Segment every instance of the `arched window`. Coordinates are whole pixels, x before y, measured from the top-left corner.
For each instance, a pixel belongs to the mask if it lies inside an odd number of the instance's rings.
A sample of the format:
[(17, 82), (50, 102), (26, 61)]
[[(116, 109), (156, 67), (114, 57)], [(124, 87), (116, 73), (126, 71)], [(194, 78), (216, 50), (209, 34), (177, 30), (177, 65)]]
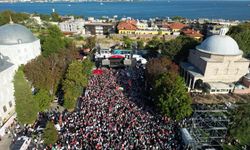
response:
[(7, 107), (5, 106), (3, 106), (3, 111), (6, 112), (7, 111)]

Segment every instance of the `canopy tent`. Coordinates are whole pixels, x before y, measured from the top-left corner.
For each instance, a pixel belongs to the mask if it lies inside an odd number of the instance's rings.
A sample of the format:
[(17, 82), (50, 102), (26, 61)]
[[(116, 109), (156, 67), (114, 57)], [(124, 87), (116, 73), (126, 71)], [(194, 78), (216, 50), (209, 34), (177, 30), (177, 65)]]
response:
[(100, 69), (96, 69), (91, 72), (96, 75), (101, 75), (103, 72), (104, 71)]
[(121, 59), (126, 58), (122, 55), (113, 55), (108, 58), (112, 59)]

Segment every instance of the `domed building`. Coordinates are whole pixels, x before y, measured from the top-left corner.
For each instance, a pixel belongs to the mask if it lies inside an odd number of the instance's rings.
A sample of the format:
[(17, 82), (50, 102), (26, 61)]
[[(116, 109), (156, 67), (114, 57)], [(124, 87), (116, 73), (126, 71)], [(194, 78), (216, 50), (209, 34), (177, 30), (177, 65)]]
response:
[[(26, 64), (26, 63), (40, 55), (41, 49), (40, 40), (34, 36), (30, 30), (23, 26), (18, 24), (12, 23), (0, 26), (0, 127), (5, 122), (12, 116), (15, 111), (15, 107), (14, 88), (13, 79), (16, 71), (21, 64)], [(0, 128), (0, 132), (0, 136), (4, 134), (4, 128)]]
[(189, 90), (195, 89), (196, 81), (199, 80), (203, 82), (203, 83), (207, 83), (208, 88), (211, 93), (225, 93), (232, 92), (234, 87), (234, 83), (240, 80), (243, 76), (247, 74), (249, 69), (249, 60), (242, 57), (243, 53), (239, 48), (238, 44), (234, 39), (224, 33), (229, 29), (225, 28), (221, 28), (220, 35), (215, 35), (211, 36), (206, 39), (199, 45), (194, 49), (190, 50), (188, 58), (188, 62), (181, 62), (181, 74), (184, 78)]
[(16, 65), (25, 64), (30, 60), (34, 58), (39, 55), (40, 55), (41, 51), (41, 49), (40, 40), (35, 37), (30, 30), (23, 26), (18, 24), (10, 23), (11, 24), (7, 24), (0, 27), (0, 53), (3, 55), (8, 57), (10, 62), (11, 62)]

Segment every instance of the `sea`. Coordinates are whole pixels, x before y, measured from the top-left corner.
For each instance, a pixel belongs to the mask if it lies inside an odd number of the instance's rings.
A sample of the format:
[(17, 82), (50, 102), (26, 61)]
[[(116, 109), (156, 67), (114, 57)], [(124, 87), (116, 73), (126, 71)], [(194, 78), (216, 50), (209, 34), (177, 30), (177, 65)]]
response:
[(70, 3), (69, 2), (59, 3), (0, 3), (0, 11), (8, 9), (17, 12), (35, 13), (50, 14), (54, 8), (54, 10), (61, 15), (68, 15), (72, 14), (87, 17), (92, 17), (99, 18), (105, 16), (111, 17), (116, 16), (119, 18), (124, 17), (130, 17), (138, 19), (146, 19), (158, 17), (162, 18), (176, 16), (180, 16), (192, 19), (202, 18), (215, 19), (243, 20), (250, 20), (250, 1), (186, 1), (169, 1), (154, 1), (132, 2), (92, 2)]

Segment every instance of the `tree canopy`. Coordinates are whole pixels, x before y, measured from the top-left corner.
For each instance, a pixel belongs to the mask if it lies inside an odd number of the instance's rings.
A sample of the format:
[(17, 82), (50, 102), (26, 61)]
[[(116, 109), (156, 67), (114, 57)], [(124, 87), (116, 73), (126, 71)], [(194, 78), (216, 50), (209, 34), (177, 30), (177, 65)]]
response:
[(148, 41), (145, 47), (147, 48), (145, 49), (152, 50), (158, 50), (162, 48), (162, 45), (163, 41), (159, 38), (156, 36), (155, 36), (149, 41)]
[(96, 36), (91, 36), (87, 38), (86, 37), (85, 44), (84, 43), (83, 48), (88, 48), (92, 49), (95, 48), (96, 44)]
[(66, 76), (63, 82), (64, 100), (64, 107), (68, 109), (72, 109), (75, 107), (77, 99), (83, 92), (84, 88), (87, 86), (89, 75), (91, 74), (91, 70), (93, 66), (92, 62), (89, 62), (91, 61), (87, 59), (82, 62), (77, 61), (73, 61), (69, 66), (67, 70)]
[(34, 100), (38, 103), (40, 113), (42, 111), (44, 111), (49, 108), (50, 104), (53, 99), (53, 95), (52, 97), (48, 91), (44, 89), (40, 89), (34, 96)]
[(151, 83), (149, 84), (155, 83), (152, 81), (155, 81), (158, 77), (161, 74), (167, 72), (174, 72), (178, 73), (178, 66), (171, 61), (172, 60), (165, 58), (167, 57), (163, 57), (159, 58), (155, 58), (150, 60), (149, 61), (146, 65), (146, 76), (148, 80)]
[(162, 49), (162, 55), (169, 57), (170, 59), (175, 61), (177, 63), (184, 60), (188, 57), (189, 51), (191, 49), (195, 48), (196, 44), (197, 46), (199, 42), (196, 40), (192, 38), (185, 36), (179, 36), (175, 39), (173, 39), (164, 43), (164, 49)]
[(232, 116), (233, 122), (233, 124), (231, 126), (229, 131), (231, 136), (235, 139), (238, 139), (240, 145), (248, 145), (250, 148), (250, 104), (242, 104), (234, 111)]
[(55, 127), (54, 128), (54, 123), (49, 121), (47, 124), (45, 129), (44, 130), (43, 136), (42, 136), (44, 140), (44, 143), (47, 145), (54, 144), (58, 139), (58, 133)]
[(38, 103), (34, 100), (31, 89), (30, 85), (25, 78), (23, 70), (23, 67), (19, 67), (14, 77), (14, 88), (15, 90), (14, 95), (15, 97), (17, 118), (20, 123), (25, 124), (33, 124), (37, 117), (37, 113), (39, 112), (39, 108)]
[(69, 49), (65, 49), (67, 50), (62, 50), (47, 57), (41, 56), (40, 56), (26, 64), (24, 68), (24, 71), (27, 78), (37, 89), (43, 89), (47, 91), (49, 91), (50, 95), (52, 95), (56, 92), (58, 85), (63, 77), (65, 73), (67, 67), (70, 62), (75, 59), (78, 52), (75, 50)]
[(231, 27), (228, 33), (231, 37), (235, 39), (238, 44), (240, 49), (244, 52), (244, 56), (248, 57), (249, 59), (250, 57), (250, 43), (249, 45), (250, 41), (250, 23), (246, 23), (242, 24), (239, 24), (241, 25)]
[(191, 106), (191, 99), (187, 92), (184, 81), (183, 80), (178, 74), (178, 66), (169, 59), (165, 57), (160, 57), (162, 58), (156, 58), (149, 60), (149, 61), (146, 66), (146, 79), (147, 85), (151, 87), (152, 91), (151, 89), (150, 95), (154, 100), (155, 104), (157, 107), (161, 112), (161, 113), (174, 119), (180, 120), (181, 119), (191, 114), (192, 111)]
[(62, 21), (61, 20), (61, 18), (59, 14), (55, 12), (54, 12), (52, 13), (51, 14), (51, 21), (58, 22)]
[(123, 48), (127, 49), (131, 49), (132, 48), (133, 40), (131, 39), (127, 36), (123, 36), (123, 40), (122, 38), (123, 44)]
[(18, 23), (22, 23), (26, 20), (30, 18), (29, 17), (30, 15), (26, 13), (17, 13), (10, 10), (7, 10), (0, 12), (0, 25), (2, 25), (6, 24), (10, 22), (10, 17), (12, 18), (13, 22)]
[(174, 119), (179, 120), (184, 118), (192, 113), (191, 103), (191, 99), (187, 92), (184, 81), (183, 80), (178, 74), (171, 72), (167, 72), (162, 74), (161, 74), (157, 80), (153, 88), (153, 92), (155, 97), (157, 100), (157, 105), (160, 109), (161, 112), (165, 115), (169, 116)]
[(46, 57), (47, 57), (52, 54), (55, 53), (60, 52), (58, 51), (64, 48), (65, 48), (66, 44), (64, 40), (63, 35), (59, 28), (57, 26), (53, 25), (51, 26), (46, 30), (48, 30), (48, 34), (45, 36), (41, 36), (42, 50), (42, 55)]

